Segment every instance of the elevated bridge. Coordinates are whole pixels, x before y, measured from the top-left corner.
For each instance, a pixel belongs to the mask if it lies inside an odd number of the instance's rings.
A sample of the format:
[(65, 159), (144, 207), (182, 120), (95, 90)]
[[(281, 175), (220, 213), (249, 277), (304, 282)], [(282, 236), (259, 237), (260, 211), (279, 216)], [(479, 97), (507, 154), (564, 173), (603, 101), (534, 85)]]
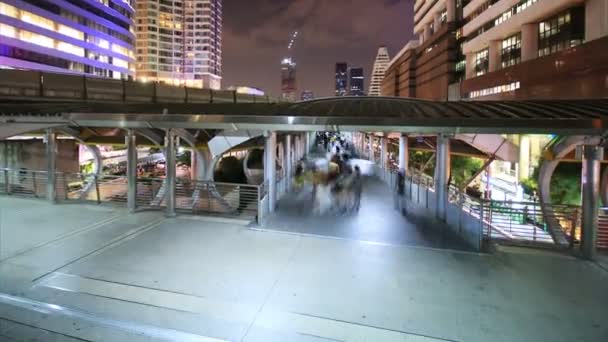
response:
[[(379, 160), (381, 169), (386, 168), (386, 139), (392, 135), (399, 138), (400, 168), (407, 170), (408, 135), (437, 136), (433, 139), (437, 169), (435, 179), (437, 218), (445, 221), (449, 173), (450, 140), (457, 139), (472, 148), (467, 152), (510, 161), (516, 160), (517, 147), (502, 138), (500, 134), (549, 134), (589, 137), (581, 140), (586, 150), (587, 179), (600, 179), (594, 170), (601, 157), (600, 151), (608, 126), (608, 99), (543, 101), (441, 102), (402, 98), (372, 97), (352, 97), (328, 98), (296, 103), (273, 102), (271, 98), (240, 95), (233, 92), (215, 91), (124, 81), (92, 79), (86, 77), (0, 69), (0, 139), (24, 133), (45, 132), (49, 141), (55, 140), (57, 132), (66, 130), (85, 142), (119, 137), (131, 151), (138, 145), (137, 136), (145, 138), (149, 143), (165, 147), (169, 164), (174, 160), (176, 137), (180, 137), (208, 166), (224, 152), (253, 138), (265, 136), (265, 151), (277, 150), (277, 132), (283, 132), (285, 137), (293, 136), (295, 141), (284, 141), (283, 152), (297, 151), (301, 157), (310, 145), (308, 135), (301, 132), (329, 131), (367, 132), (366, 139), (379, 134), (383, 149)], [(583, 197), (583, 225), (590, 232), (597, 227), (597, 203), (591, 182)], [(268, 207), (271, 212), (276, 202), (276, 153), (266, 153), (265, 181), (268, 185)], [(174, 213), (174, 175), (169, 167), (167, 178), (167, 207), (170, 214)], [(567, 237), (558, 230), (559, 221), (547, 220), (554, 240), (559, 244), (568, 244)], [(136, 202), (134, 190), (131, 186), (127, 200), (133, 208)], [(198, 178), (209, 180), (208, 171), (199, 171)], [(286, 157), (288, 171), (294, 157)], [(544, 216), (550, 216), (552, 212), (543, 206)], [(127, 179), (132, 179), (134, 174), (131, 166)], [(365, 148), (364, 139), (359, 139), (360, 148)], [(49, 162), (49, 176), (54, 165)]]

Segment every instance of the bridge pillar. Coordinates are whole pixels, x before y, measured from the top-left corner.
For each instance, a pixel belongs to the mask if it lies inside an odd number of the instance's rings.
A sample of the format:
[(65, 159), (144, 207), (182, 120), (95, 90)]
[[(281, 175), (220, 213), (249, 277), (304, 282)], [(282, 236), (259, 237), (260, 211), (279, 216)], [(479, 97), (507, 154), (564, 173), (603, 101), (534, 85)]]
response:
[(127, 207), (130, 212), (134, 212), (137, 207), (136, 203), (137, 187), (137, 167), (138, 157), (137, 152), (136, 137), (135, 133), (133, 129), (129, 129), (125, 138), (125, 144), (127, 148), (127, 172), (126, 170), (127, 178)]
[(175, 208), (176, 204), (176, 139), (174, 129), (167, 129), (165, 138), (166, 156), (166, 217), (172, 217), (176, 216)]
[(304, 155), (305, 157), (308, 156), (310, 148), (310, 136), (311, 132), (307, 132), (309, 131), (305, 132), (305, 138), (304, 151)]
[(285, 156), (285, 165), (286, 185), (287, 189), (286, 190), (288, 193), (291, 189), (292, 165), (292, 147), (291, 138), (292, 138), (291, 134), (287, 134), (285, 137), (285, 146), (284, 150)]
[(372, 134), (369, 135), (368, 149), (369, 153), (369, 157), (368, 159), (373, 162), (375, 161), (374, 158), (373, 144), (374, 140), (374, 135)]
[(527, 135), (521, 135), (519, 141), (519, 149), (518, 172), (518, 177), (519, 183), (525, 179), (529, 178), (530, 174), (529, 172), (530, 166), (530, 137)]
[(56, 168), (57, 146), (57, 134), (54, 129), (50, 128), (46, 130), (46, 152), (45, 150), (47, 161), (47, 180), (46, 189), (47, 199), (51, 202), (55, 202), (56, 198)]
[(268, 183), (268, 192), (269, 212), (274, 212), (276, 205), (276, 137), (277, 139), (276, 132), (268, 132), (266, 135), (264, 152), (265, 156), (265, 163), (264, 167), (265, 179)]
[(406, 134), (402, 133), (400, 136), (399, 141), (399, 169), (401, 172), (402, 170), (404, 175), (407, 175), (409, 166), (409, 143), (408, 138)]
[(446, 221), (448, 194), (448, 183), (450, 171), (450, 137), (445, 134), (439, 134), (437, 137), (435, 178), (436, 204), (436, 216), (438, 220)]
[(380, 159), (381, 169), (387, 169), (388, 159), (388, 155), (387, 145), (388, 137), (385, 133), (380, 139), (381, 145), (381, 150), (380, 155), (381, 153)]
[(582, 256), (586, 259), (593, 260), (596, 255), (597, 234), (598, 226), (599, 187), (600, 173), (600, 161), (603, 157), (603, 149), (595, 145), (584, 145), (583, 152), (583, 161), (582, 208), (582, 233), (581, 246)]

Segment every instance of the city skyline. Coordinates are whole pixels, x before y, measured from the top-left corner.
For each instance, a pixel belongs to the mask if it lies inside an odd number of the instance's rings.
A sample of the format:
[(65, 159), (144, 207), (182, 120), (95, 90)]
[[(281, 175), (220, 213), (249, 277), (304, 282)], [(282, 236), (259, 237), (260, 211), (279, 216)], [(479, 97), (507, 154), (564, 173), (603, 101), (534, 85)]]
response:
[[(224, 1), (223, 64), (223, 84), (245, 84), (263, 89), (266, 93), (277, 97), (281, 96), (280, 70), (277, 66), (287, 52), (286, 48), (289, 41), (289, 33), (298, 30), (300, 34), (292, 56), (298, 61), (298, 88), (312, 90), (317, 97), (334, 96), (334, 70), (336, 61), (346, 60), (350, 64), (365, 67), (366, 90), (371, 76), (371, 68), (379, 45), (385, 45), (392, 51), (398, 51), (413, 35), (413, 2), (408, 0), (390, 0), (375, 2), (365, 0), (321, 2), (310, 0), (280, 0), (278, 1), (260, 1), (259, 5), (251, 8), (247, 11), (242, 11), (244, 1)], [(347, 21), (338, 21), (334, 19), (338, 15), (352, 19)]]

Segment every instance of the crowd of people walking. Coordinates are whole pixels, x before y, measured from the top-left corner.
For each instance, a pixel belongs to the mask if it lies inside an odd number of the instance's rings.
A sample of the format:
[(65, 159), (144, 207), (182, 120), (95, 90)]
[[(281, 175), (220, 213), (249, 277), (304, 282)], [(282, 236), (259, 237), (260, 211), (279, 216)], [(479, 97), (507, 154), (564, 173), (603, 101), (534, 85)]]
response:
[(301, 187), (308, 182), (312, 185), (313, 214), (318, 215), (332, 214), (337, 215), (346, 215), (358, 212), (361, 205), (361, 198), (363, 187), (363, 181), (360, 167), (354, 163), (354, 154), (346, 137), (338, 133), (318, 133), (316, 141), (320, 154), (318, 158), (306, 160), (299, 164), (296, 169), (296, 184)]

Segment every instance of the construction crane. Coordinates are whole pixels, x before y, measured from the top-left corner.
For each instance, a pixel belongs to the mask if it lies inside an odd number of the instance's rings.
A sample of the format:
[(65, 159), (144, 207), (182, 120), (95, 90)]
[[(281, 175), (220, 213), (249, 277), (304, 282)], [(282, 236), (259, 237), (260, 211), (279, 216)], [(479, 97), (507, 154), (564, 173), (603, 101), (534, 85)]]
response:
[(288, 45), (288, 51), (292, 51), (291, 50), (294, 46), (299, 32), (297, 31), (295, 31), (292, 35), (290, 41)]

